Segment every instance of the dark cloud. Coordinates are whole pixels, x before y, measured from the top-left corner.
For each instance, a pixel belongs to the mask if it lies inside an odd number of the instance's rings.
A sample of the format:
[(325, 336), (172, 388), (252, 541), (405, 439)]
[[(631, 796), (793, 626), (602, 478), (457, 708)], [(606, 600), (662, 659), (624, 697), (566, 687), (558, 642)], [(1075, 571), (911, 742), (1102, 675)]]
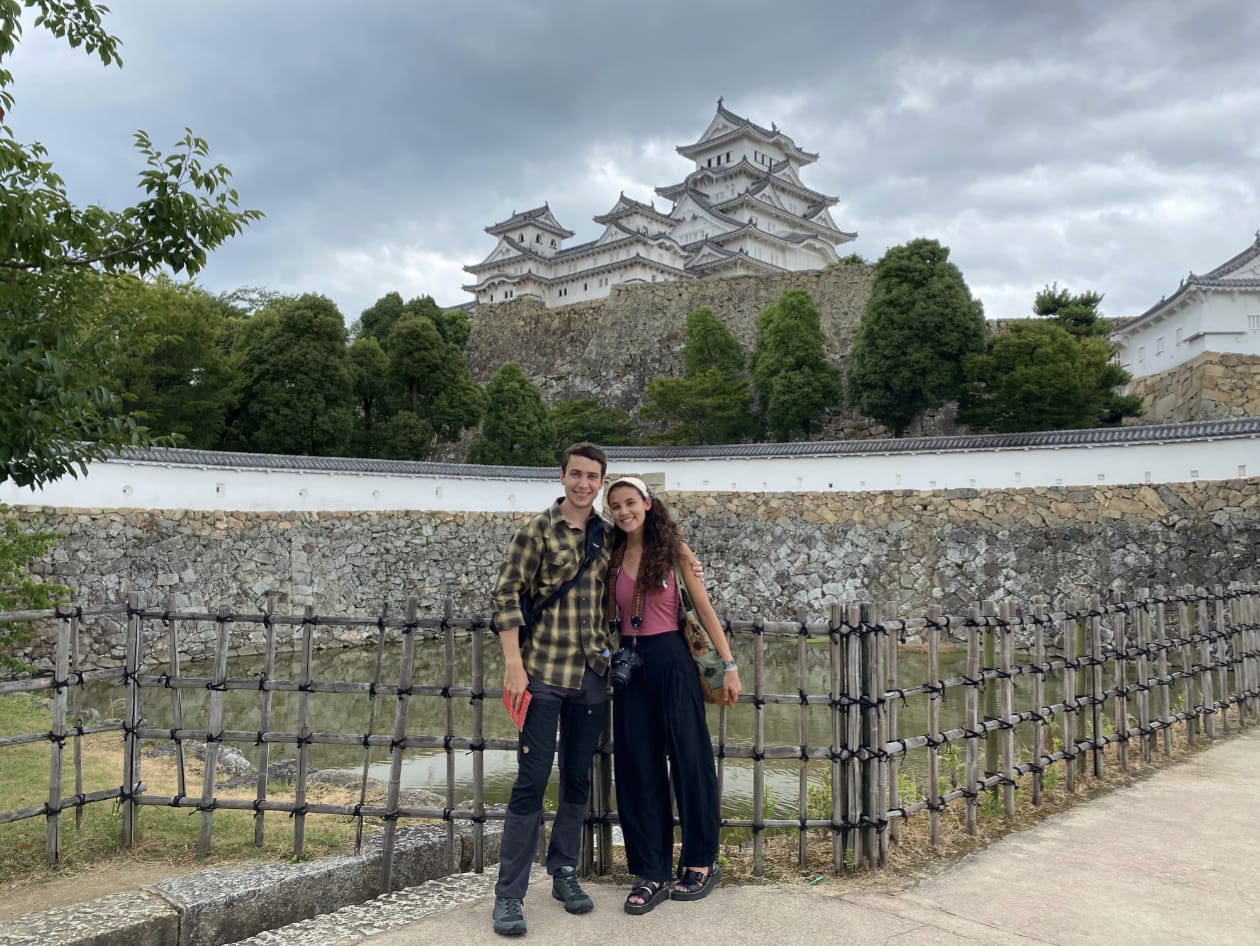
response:
[(762, 124), (775, 123), (821, 159), (803, 172), (807, 184), (840, 199), (835, 221), (861, 234), (852, 248), (874, 260), (889, 246), (927, 235), (945, 242), (990, 316), (1019, 315), (1046, 282), (1103, 291), (1109, 315), (1137, 313), (1174, 288), (1186, 270), (1207, 270), (1247, 245), (1260, 222), (1255, 181), (1260, 151), (1260, 97), (1252, 76), (1260, 19), (1244, 2), (1012, 3), (990, 0), (858, 4), (813, 2), (485, 2), (470, 4), (221, 0), (213, 5), (128, 0), (107, 21), (124, 42), (125, 68), (113, 71), (30, 31), (12, 62), (19, 104), (11, 118), (19, 139), (45, 141), (77, 200), (118, 205), (133, 198), (136, 166), (130, 131), (145, 127), (162, 146), (191, 126), (233, 171), (243, 202), (268, 216), (215, 254), (200, 281), (216, 291), (247, 284), (329, 294), (350, 319), (384, 292), (432, 293), (442, 304), (463, 301), (461, 265), (480, 260), (494, 245), (482, 227), (546, 199), (581, 240), (598, 232), (590, 217), (609, 208), (620, 190), (649, 201), (654, 186), (681, 180), (688, 166), (672, 149), (695, 139), (710, 119), (715, 98)]

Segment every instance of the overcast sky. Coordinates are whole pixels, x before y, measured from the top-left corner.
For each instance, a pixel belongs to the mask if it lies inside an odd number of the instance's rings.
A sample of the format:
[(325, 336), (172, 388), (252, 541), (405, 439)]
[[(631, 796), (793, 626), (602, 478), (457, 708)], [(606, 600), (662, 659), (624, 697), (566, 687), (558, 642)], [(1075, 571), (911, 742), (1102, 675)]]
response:
[(839, 199), (832, 217), (859, 238), (842, 248), (876, 261), (887, 248), (924, 235), (944, 242), (990, 319), (1028, 314), (1036, 290), (1049, 283), (1103, 292), (1107, 316), (1134, 316), (1173, 290), (1188, 271), (1205, 272), (1250, 244), (1260, 226), (1260, 6), (1246, 0), (1022, 3), (999, 0), (870, 3), (719, 0), (464, 0), (441, 2), (290, 0), (113, 0), (107, 26), (122, 39), (123, 69), (108, 68), (30, 28), (12, 61), (17, 103), (9, 119), (18, 140), (44, 142), (76, 201), (120, 207), (136, 200), (132, 131), (144, 129), (165, 149), (190, 126), (232, 170), (243, 204), (267, 215), (213, 254), (198, 282), (215, 292), (251, 285), (288, 292), (320, 291), (335, 301), (349, 322), (386, 291), (432, 295), (443, 306), (466, 301), (464, 265), (480, 261), (495, 245), (483, 227), (546, 201), (579, 242), (599, 235), (591, 216), (608, 211), (620, 193), (668, 208), (653, 188), (680, 181), (693, 166), (673, 150), (699, 138), (722, 95), (727, 108), (767, 127), (772, 122), (820, 159), (802, 173), (808, 186)]

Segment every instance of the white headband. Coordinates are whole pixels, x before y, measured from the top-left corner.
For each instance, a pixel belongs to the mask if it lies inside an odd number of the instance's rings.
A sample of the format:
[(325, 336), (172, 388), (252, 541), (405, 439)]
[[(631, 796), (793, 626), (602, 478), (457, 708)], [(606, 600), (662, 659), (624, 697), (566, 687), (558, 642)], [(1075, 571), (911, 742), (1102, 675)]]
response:
[(608, 496), (615, 487), (624, 484), (630, 485), (640, 492), (643, 498), (651, 498), (653, 494), (644, 481), (638, 477), (632, 476), (620, 476), (609, 484), (605, 491), (605, 496)]

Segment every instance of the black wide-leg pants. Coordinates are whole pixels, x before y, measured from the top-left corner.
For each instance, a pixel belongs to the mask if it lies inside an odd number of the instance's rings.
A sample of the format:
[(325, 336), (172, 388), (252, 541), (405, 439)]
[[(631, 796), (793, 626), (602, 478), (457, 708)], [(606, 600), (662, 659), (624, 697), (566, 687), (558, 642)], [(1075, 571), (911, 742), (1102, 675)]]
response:
[(696, 667), (681, 632), (634, 638), (634, 645), (644, 664), (633, 672), (629, 683), (614, 695), (614, 753), (616, 796), (630, 873), (647, 880), (665, 883), (675, 876), (673, 861), (673, 812), (670, 796), (671, 777), (681, 825), (682, 844), (679, 865), (696, 868), (714, 863), (719, 845), (720, 812), (713, 753)]

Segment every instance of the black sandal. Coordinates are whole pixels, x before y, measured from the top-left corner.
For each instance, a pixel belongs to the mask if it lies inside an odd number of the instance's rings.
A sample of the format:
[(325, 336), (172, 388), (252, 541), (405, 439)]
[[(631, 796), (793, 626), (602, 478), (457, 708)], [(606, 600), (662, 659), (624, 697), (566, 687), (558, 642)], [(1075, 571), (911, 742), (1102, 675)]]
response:
[(710, 868), (707, 874), (700, 874), (697, 870), (688, 869), (684, 871), (678, 882), (674, 887), (671, 894), (672, 899), (682, 901), (694, 901), (702, 899), (707, 896), (720, 880), (721, 872), (720, 866), (715, 863)]
[[(626, 913), (633, 915), (641, 915), (651, 911), (660, 901), (670, 898), (670, 891), (664, 883), (653, 881), (642, 881), (634, 886), (627, 897), (624, 907)], [(642, 902), (637, 904), (630, 901), (637, 896)]]

